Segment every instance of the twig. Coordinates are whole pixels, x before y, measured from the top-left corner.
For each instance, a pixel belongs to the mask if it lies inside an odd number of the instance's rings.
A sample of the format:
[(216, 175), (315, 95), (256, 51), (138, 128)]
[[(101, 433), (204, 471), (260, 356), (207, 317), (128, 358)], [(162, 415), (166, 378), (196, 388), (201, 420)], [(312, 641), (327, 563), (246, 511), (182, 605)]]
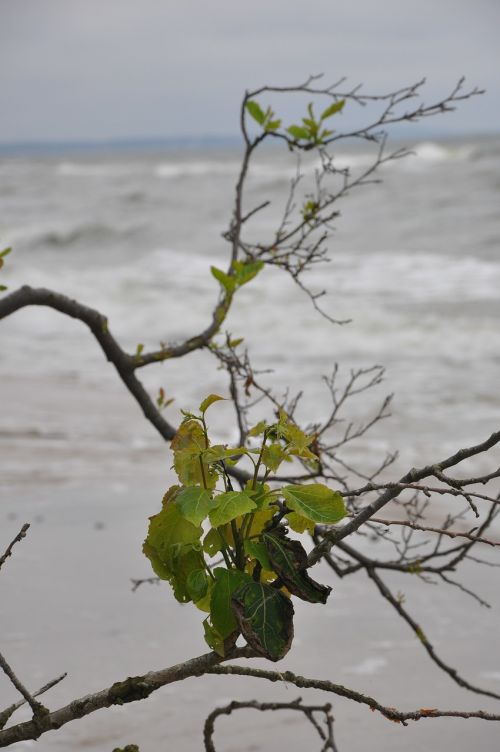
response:
[[(0, 730), (3, 729), (6, 723), (16, 710), (23, 706), (27, 701), (25, 698), (14, 703), (4, 710), (0, 712)], [(32, 695), (35, 698), (46, 692), (66, 678), (67, 674), (66, 672), (46, 684)]]
[(0, 666), (13, 685), (23, 697), (25, 701), (32, 707), (35, 724), (37, 720), (45, 717), (49, 711), (39, 702), (33, 696), (24, 686), (18, 678), (2, 654), (0, 652)]
[[(320, 705), (303, 705), (300, 697), (291, 702), (281, 703), (277, 702), (267, 703), (252, 701), (243, 702), (233, 701), (226, 706), (214, 709), (208, 716), (205, 722), (203, 735), (206, 752), (216, 752), (213, 737), (215, 729), (215, 722), (220, 715), (230, 715), (233, 711), (241, 709), (252, 709), (263, 711), (292, 710), (302, 712), (314, 727), (323, 743), (321, 752), (331, 751), (338, 752), (333, 737), (333, 718), (330, 704)], [(324, 713), (326, 730), (321, 727), (315, 717), (313, 713)]]
[(20, 541), (25, 537), (27, 532), (30, 527), (30, 523), (25, 523), (19, 532), (16, 536), (8, 546), (4, 554), (0, 558), (0, 569), (1, 569), (6, 560), (12, 555), (12, 550), (15, 544)]
[(372, 697), (327, 680), (311, 679), (297, 675), (289, 671), (281, 672), (231, 665), (215, 666), (206, 672), (212, 674), (249, 676), (262, 679), (266, 679), (272, 682), (282, 682), (286, 684), (292, 684), (300, 688), (313, 688), (332, 693), (368, 706), (372, 711), (378, 711), (389, 720), (408, 725), (407, 721), (411, 720), (416, 721), (426, 718), (450, 717), (467, 719), (472, 718), (478, 718), (491, 721), (500, 721), (500, 714), (488, 713), (482, 710), (472, 711), (441, 710), (436, 708), (423, 708), (413, 711), (401, 711), (393, 707), (384, 706)]
[[(486, 544), (493, 547), (500, 546), (500, 541), (494, 541), (478, 536), (472, 532), (463, 532), (421, 525), (411, 520), (390, 520), (371, 517), (368, 522), (388, 526), (401, 526), (408, 527), (416, 531), (431, 532), (454, 539), (458, 537), (467, 539), (473, 542)], [(326, 530), (320, 527), (320, 533), (323, 535)], [(348, 514), (349, 517), (353, 517), (353, 514)]]

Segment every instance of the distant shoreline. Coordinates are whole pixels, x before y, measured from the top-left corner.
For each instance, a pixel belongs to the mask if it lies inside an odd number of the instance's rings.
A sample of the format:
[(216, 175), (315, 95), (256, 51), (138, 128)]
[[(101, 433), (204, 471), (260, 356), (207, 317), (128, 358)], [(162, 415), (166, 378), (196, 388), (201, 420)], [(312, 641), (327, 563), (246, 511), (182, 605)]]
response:
[[(27, 156), (47, 156), (117, 154), (144, 154), (162, 151), (194, 151), (238, 148), (241, 143), (241, 136), (239, 135), (190, 136), (92, 140), (60, 141), (28, 141), (0, 143), (0, 156), (6, 157)], [(405, 143), (421, 141), (458, 142), (495, 140), (500, 138), (500, 131), (477, 133), (420, 132), (416, 130), (412, 132), (405, 132)], [(394, 142), (399, 142), (400, 138), (395, 132), (390, 139)]]

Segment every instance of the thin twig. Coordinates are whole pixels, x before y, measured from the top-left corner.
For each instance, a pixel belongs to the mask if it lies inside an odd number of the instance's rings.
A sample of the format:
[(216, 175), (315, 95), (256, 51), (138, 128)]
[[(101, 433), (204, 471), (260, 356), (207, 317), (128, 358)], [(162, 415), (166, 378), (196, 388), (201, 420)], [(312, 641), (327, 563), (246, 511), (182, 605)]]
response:
[(12, 555), (12, 550), (15, 544), (20, 541), (25, 537), (27, 532), (30, 527), (30, 523), (25, 523), (19, 532), (16, 536), (11, 542), (8, 546), (4, 554), (0, 558), (0, 569), (1, 569), (6, 560)]

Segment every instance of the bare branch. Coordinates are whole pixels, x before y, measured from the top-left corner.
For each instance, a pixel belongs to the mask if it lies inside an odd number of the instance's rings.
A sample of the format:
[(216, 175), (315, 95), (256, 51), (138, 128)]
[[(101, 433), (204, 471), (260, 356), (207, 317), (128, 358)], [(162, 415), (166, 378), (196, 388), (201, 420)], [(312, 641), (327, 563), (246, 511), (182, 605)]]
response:
[[(472, 531), (468, 532), (449, 530), (442, 528), (438, 528), (422, 525), (410, 520), (389, 520), (371, 517), (369, 521), (371, 523), (379, 524), (387, 526), (401, 526), (408, 527), (415, 531), (430, 532), (451, 538), (464, 538), (471, 541), (485, 544), (493, 547), (500, 546), (500, 541), (493, 541), (479, 536)], [(322, 535), (326, 530), (320, 529)], [(355, 515), (349, 514), (349, 518)]]
[(21, 541), (25, 537), (30, 525), (29, 523), (25, 523), (22, 527), (20, 531), (8, 546), (4, 554), (0, 558), (0, 570), (5, 562), (12, 554), (12, 550), (15, 544)]
[(456, 465), (466, 459), (487, 451), (500, 442), (500, 431), (493, 433), (487, 440), (468, 448), (463, 448), (444, 460), (437, 464), (429, 465), (419, 469), (414, 468), (401, 478), (396, 487), (388, 489), (374, 501), (366, 506), (347, 523), (333, 532), (329, 537), (325, 539), (310, 553), (308, 561), (310, 567), (319, 560), (323, 554), (329, 551), (334, 544), (356, 531), (365, 522), (370, 519), (373, 515), (402, 492), (399, 484), (414, 483), (434, 474), (435, 468), (446, 469)]
[(194, 676), (200, 676), (216, 665), (233, 657), (253, 657), (254, 653), (247, 647), (234, 649), (224, 658), (212, 652), (188, 660), (182, 663), (157, 671), (151, 671), (141, 676), (129, 677), (105, 689), (78, 699), (59, 709), (46, 714), (43, 718), (43, 724), (34, 720), (18, 724), (0, 731), (0, 747), (6, 747), (16, 742), (31, 739), (37, 739), (44, 733), (50, 730), (57, 729), (72, 721), (86, 716), (100, 709), (144, 699), (161, 687)]
[[(0, 730), (4, 728), (7, 722), (16, 710), (23, 706), (27, 701), (26, 699), (22, 699), (11, 705), (3, 711), (0, 712)], [(67, 673), (63, 673), (63, 674), (50, 681), (32, 695), (35, 698), (46, 692), (66, 678)]]
[[(223, 707), (217, 708), (208, 715), (204, 727), (204, 743), (206, 752), (217, 752), (212, 738), (215, 730), (215, 722), (220, 715), (231, 715), (233, 711), (243, 709), (255, 709), (263, 712), (267, 711), (290, 710), (302, 712), (314, 727), (322, 742), (321, 752), (331, 751), (338, 752), (333, 736), (333, 724), (334, 720), (331, 714), (331, 705), (303, 705), (300, 697), (293, 701), (285, 703), (272, 702), (268, 703), (253, 701), (242, 702), (234, 701)], [(325, 715), (325, 728), (320, 726), (313, 713), (321, 713)]]
[(472, 718), (478, 718), (491, 721), (500, 721), (500, 714), (492, 714), (481, 710), (475, 711), (465, 711), (443, 710), (435, 708), (423, 708), (413, 711), (401, 711), (393, 707), (384, 706), (372, 697), (327, 680), (312, 679), (297, 675), (290, 671), (280, 672), (233, 665), (225, 665), (212, 667), (206, 672), (212, 674), (250, 676), (257, 678), (266, 679), (272, 682), (282, 682), (286, 684), (292, 684), (300, 688), (313, 688), (332, 693), (368, 706), (373, 710), (379, 712), (386, 718), (391, 721), (399, 722), (406, 726), (409, 720), (417, 721), (421, 719), (431, 718), (450, 717), (467, 719)]
[(25, 701), (30, 705), (33, 711), (34, 723), (38, 726), (38, 721), (46, 716), (49, 711), (39, 702), (33, 696), (24, 686), (14, 672), (2, 654), (0, 652), (0, 666), (13, 685), (23, 697)]

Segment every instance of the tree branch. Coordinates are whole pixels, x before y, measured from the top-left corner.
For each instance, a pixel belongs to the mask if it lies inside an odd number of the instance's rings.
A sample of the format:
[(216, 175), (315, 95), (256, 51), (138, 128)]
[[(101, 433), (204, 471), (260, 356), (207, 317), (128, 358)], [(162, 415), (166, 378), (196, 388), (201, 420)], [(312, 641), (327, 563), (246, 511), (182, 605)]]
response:
[(0, 748), (23, 740), (37, 739), (45, 732), (59, 728), (74, 720), (84, 717), (100, 709), (144, 699), (161, 687), (191, 677), (200, 676), (216, 665), (233, 657), (252, 657), (256, 654), (249, 647), (236, 648), (224, 658), (213, 652), (202, 655), (171, 667), (156, 671), (151, 671), (141, 676), (129, 677), (105, 689), (78, 699), (59, 709), (44, 715), (43, 724), (33, 720), (16, 725), (0, 731)]
[(0, 558), (0, 570), (5, 562), (12, 554), (12, 550), (15, 544), (21, 541), (25, 537), (30, 525), (29, 523), (25, 523), (22, 527), (20, 531), (8, 546), (4, 554)]
[(272, 682), (283, 682), (287, 684), (292, 684), (300, 688), (313, 688), (332, 693), (370, 707), (370, 709), (378, 711), (389, 720), (408, 725), (407, 721), (411, 720), (416, 721), (426, 718), (453, 717), (466, 719), (471, 718), (478, 718), (491, 721), (500, 721), (500, 714), (492, 714), (481, 710), (473, 711), (442, 710), (435, 708), (423, 708), (413, 711), (401, 711), (393, 707), (384, 706), (372, 697), (327, 680), (311, 679), (297, 675), (290, 671), (280, 672), (233, 665), (215, 666), (207, 671), (207, 673), (221, 675), (230, 675), (251, 676), (257, 678), (266, 679)]

